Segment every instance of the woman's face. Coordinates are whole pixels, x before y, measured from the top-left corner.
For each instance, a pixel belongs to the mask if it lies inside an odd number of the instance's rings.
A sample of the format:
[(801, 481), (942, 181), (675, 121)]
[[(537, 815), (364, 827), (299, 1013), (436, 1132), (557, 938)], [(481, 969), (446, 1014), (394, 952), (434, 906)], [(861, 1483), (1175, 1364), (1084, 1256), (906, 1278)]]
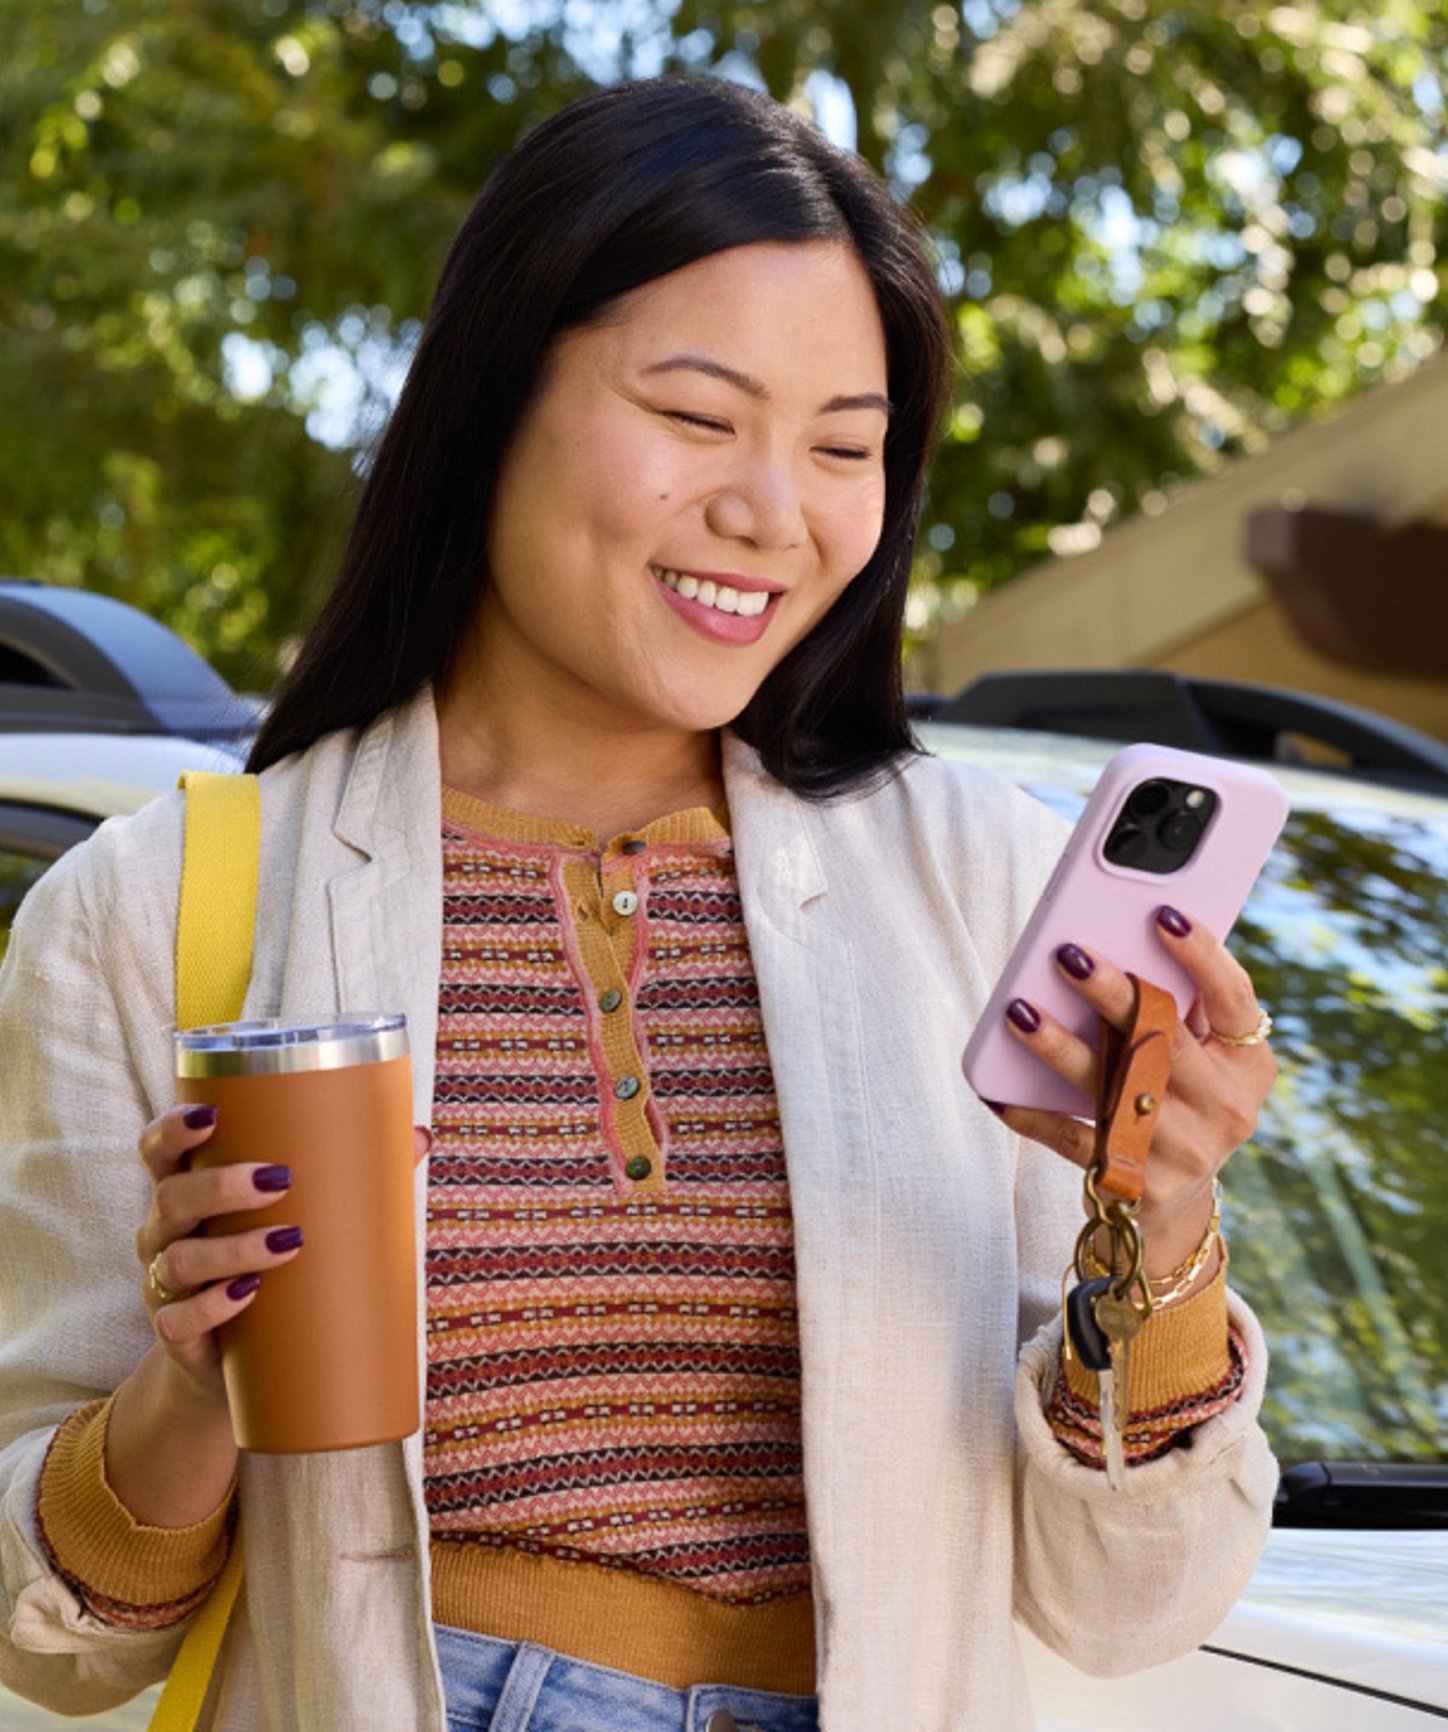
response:
[(471, 670), (486, 691), (547, 704), (548, 715), (631, 729), (711, 730), (739, 714), (774, 665), (816, 624), (870, 557), (881, 531), (885, 494), (883, 447), (887, 421), (885, 340), (871, 285), (856, 256), (843, 244), (823, 242), (742, 246), (699, 261), (627, 295), (606, 322), (561, 336), (500, 470), (489, 540), (490, 575), (480, 609)]

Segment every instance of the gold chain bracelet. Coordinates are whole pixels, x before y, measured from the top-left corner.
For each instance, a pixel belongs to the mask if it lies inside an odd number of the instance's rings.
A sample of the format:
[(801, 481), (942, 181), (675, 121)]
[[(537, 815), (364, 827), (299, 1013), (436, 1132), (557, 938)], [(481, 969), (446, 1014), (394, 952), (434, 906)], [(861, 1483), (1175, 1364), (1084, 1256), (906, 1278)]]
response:
[[(1202, 1240), (1193, 1252), (1170, 1274), (1150, 1279), (1153, 1306), (1166, 1306), (1179, 1299), (1190, 1290), (1197, 1276), (1208, 1261), (1214, 1246), (1220, 1238), (1222, 1191), (1220, 1179), (1214, 1178), (1212, 1184), (1213, 1212)], [(1097, 1256), (1094, 1245), (1088, 1247), (1085, 1261), (1088, 1273), (1092, 1276), (1110, 1275), (1113, 1271)], [(1223, 1262), (1227, 1259), (1223, 1245)]]

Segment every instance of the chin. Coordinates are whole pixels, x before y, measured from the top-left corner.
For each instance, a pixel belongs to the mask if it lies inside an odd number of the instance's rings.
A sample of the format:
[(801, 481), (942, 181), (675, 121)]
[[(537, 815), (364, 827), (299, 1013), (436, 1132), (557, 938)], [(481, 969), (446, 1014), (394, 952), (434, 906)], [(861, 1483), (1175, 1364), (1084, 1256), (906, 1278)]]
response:
[(714, 733), (731, 725), (748, 703), (748, 698), (741, 703), (708, 707), (697, 705), (689, 706), (660, 719), (686, 732), (698, 734)]
[(694, 733), (711, 733), (730, 725), (752, 700), (758, 688), (754, 685), (742, 687), (736, 683), (725, 689), (690, 689), (656, 693), (652, 702), (642, 707), (660, 725)]

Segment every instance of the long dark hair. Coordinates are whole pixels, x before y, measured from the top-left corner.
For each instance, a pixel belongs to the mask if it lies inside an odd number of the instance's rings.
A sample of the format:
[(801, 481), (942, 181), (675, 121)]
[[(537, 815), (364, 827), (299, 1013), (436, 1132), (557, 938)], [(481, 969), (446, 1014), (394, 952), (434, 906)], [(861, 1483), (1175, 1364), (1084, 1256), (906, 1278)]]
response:
[(913, 747), (901, 690), (901, 648), (906, 592), (928, 456), (948, 387), (950, 344), (933, 271), (916, 225), (868, 168), (790, 111), (740, 86), (709, 78), (667, 78), (609, 86), (545, 121), (504, 160), (484, 186), (450, 250), (408, 379), (371, 465), (337, 578), (256, 740), (248, 766), (256, 771), (340, 728), (363, 725), (445, 675), (484, 585), (491, 494), (501, 461), (557, 334), (600, 317), (617, 297), (699, 259), (742, 244), (833, 239), (851, 245), (872, 283), (886, 338), (892, 416), (885, 447), (886, 499), (883, 532), (872, 559), (816, 627), (777, 665), (733, 725), (777, 779), (799, 793), (822, 796), (862, 784)]

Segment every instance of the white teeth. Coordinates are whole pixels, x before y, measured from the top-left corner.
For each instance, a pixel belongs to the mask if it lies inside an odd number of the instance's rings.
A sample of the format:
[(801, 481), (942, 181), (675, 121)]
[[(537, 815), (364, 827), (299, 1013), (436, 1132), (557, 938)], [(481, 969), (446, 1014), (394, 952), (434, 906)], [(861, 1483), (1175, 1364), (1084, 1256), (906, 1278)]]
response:
[(719, 584), (709, 579), (701, 580), (668, 568), (657, 567), (656, 571), (662, 583), (685, 599), (693, 600), (724, 613), (756, 618), (765, 612), (770, 600), (770, 591), (741, 591), (729, 585)]

